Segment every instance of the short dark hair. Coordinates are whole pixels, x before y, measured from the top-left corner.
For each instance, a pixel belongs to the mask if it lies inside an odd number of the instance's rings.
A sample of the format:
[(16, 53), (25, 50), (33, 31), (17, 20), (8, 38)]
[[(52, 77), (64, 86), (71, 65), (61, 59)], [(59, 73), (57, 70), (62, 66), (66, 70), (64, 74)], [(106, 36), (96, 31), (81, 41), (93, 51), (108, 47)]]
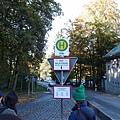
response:
[(5, 103), (8, 107), (15, 106), (18, 101), (18, 98), (16, 94), (14, 93), (16, 92), (10, 92), (6, 95), (5, 99)]
[(23, 120), (17, 116), (16, 116), (12, 114), (0, 114), (0, 120)]
[(18, 101), (18, 96), (15, 94), (16, 93), (12, 91), (8, 93), (5, 98), (5, 104), (8, 108), (13, 109), (16, 111), (14, 112), (18, 112), (15, 110), (15, 106)]

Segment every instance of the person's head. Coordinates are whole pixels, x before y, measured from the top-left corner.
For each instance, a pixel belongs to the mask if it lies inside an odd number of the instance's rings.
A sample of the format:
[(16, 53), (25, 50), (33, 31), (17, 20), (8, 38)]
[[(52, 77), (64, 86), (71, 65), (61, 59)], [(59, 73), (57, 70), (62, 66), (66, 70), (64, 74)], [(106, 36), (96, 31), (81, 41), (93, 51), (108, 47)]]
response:
[(80, 114), (80, 105), (85, 99), (85, 90), (84, 85), (81, 84), (80, 86), (73, 91), (72, 96), (73, 98), (76, 102), (78, 106), (78, 117)]
[(11, 109), (15, 107), (15, 106), (18, 101), (18, 96), (14, 93), (16, 92), (11, 91), (13, 92), (10, 92), (6, 95), (5, 100), (5, 105), (10, 108), (11, 108)]
[(80, 86), (73, 91), (72, 96), (75, 101), (84, 101), (85, 99), (85, 90), (84, 85), (81, 84)]
[(12, 114), (0, 114), (0, 120), (23, 120), (17, 116), (16, 116)]

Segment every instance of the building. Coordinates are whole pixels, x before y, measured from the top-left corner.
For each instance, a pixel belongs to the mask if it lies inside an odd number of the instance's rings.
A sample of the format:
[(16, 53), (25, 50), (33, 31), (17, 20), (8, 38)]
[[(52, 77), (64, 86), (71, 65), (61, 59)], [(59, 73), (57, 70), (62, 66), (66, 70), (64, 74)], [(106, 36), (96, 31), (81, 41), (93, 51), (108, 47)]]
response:
[(118, 45), (114, 48), (108, 53), (104, 56), (103, 55), (103, 59), (106, 59), (106, 81), (107, 79), (106, 91), (114, 94), (120, 94), (120, 44)]

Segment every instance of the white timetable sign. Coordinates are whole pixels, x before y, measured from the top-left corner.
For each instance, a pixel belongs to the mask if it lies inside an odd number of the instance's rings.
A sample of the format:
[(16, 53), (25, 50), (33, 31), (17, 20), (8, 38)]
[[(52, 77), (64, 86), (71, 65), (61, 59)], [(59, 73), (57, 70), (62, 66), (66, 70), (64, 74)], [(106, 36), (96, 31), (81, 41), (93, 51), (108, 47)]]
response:
[(70, 69), (70, 59), (69, 58), (65, 58), (57, 59), (54, 58), (53, 63), (54, 61), (53, 65), (53, 69), (56, 71), (61, 71), (59, 70), (63, 71), (64, 70), (69, 71)]

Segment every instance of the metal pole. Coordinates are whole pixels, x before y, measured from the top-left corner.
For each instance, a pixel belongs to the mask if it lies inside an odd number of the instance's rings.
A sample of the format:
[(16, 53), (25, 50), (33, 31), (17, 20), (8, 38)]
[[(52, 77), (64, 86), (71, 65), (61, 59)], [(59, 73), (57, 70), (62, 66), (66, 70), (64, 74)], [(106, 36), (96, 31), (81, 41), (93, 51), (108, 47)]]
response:
[(33, 86), (34, 82), (33, 84), (33, 78), (32, 81), (32, 95), (33, 93)]
[(30, 96), (30, 81), (28, 81), (28, 96)]
[[(63, 120), (63, 99), (61, 99), (61, 120)], [(61, 86), (63, 86), (63, 71), (61, 71)]]
[[(61, 99), (61, 120), (63, 120), (63, 99)], [(63, 71), (61, 71), (61, 86), (63, 86)], [(61, 56), (62, 59), (64, 56)]]

